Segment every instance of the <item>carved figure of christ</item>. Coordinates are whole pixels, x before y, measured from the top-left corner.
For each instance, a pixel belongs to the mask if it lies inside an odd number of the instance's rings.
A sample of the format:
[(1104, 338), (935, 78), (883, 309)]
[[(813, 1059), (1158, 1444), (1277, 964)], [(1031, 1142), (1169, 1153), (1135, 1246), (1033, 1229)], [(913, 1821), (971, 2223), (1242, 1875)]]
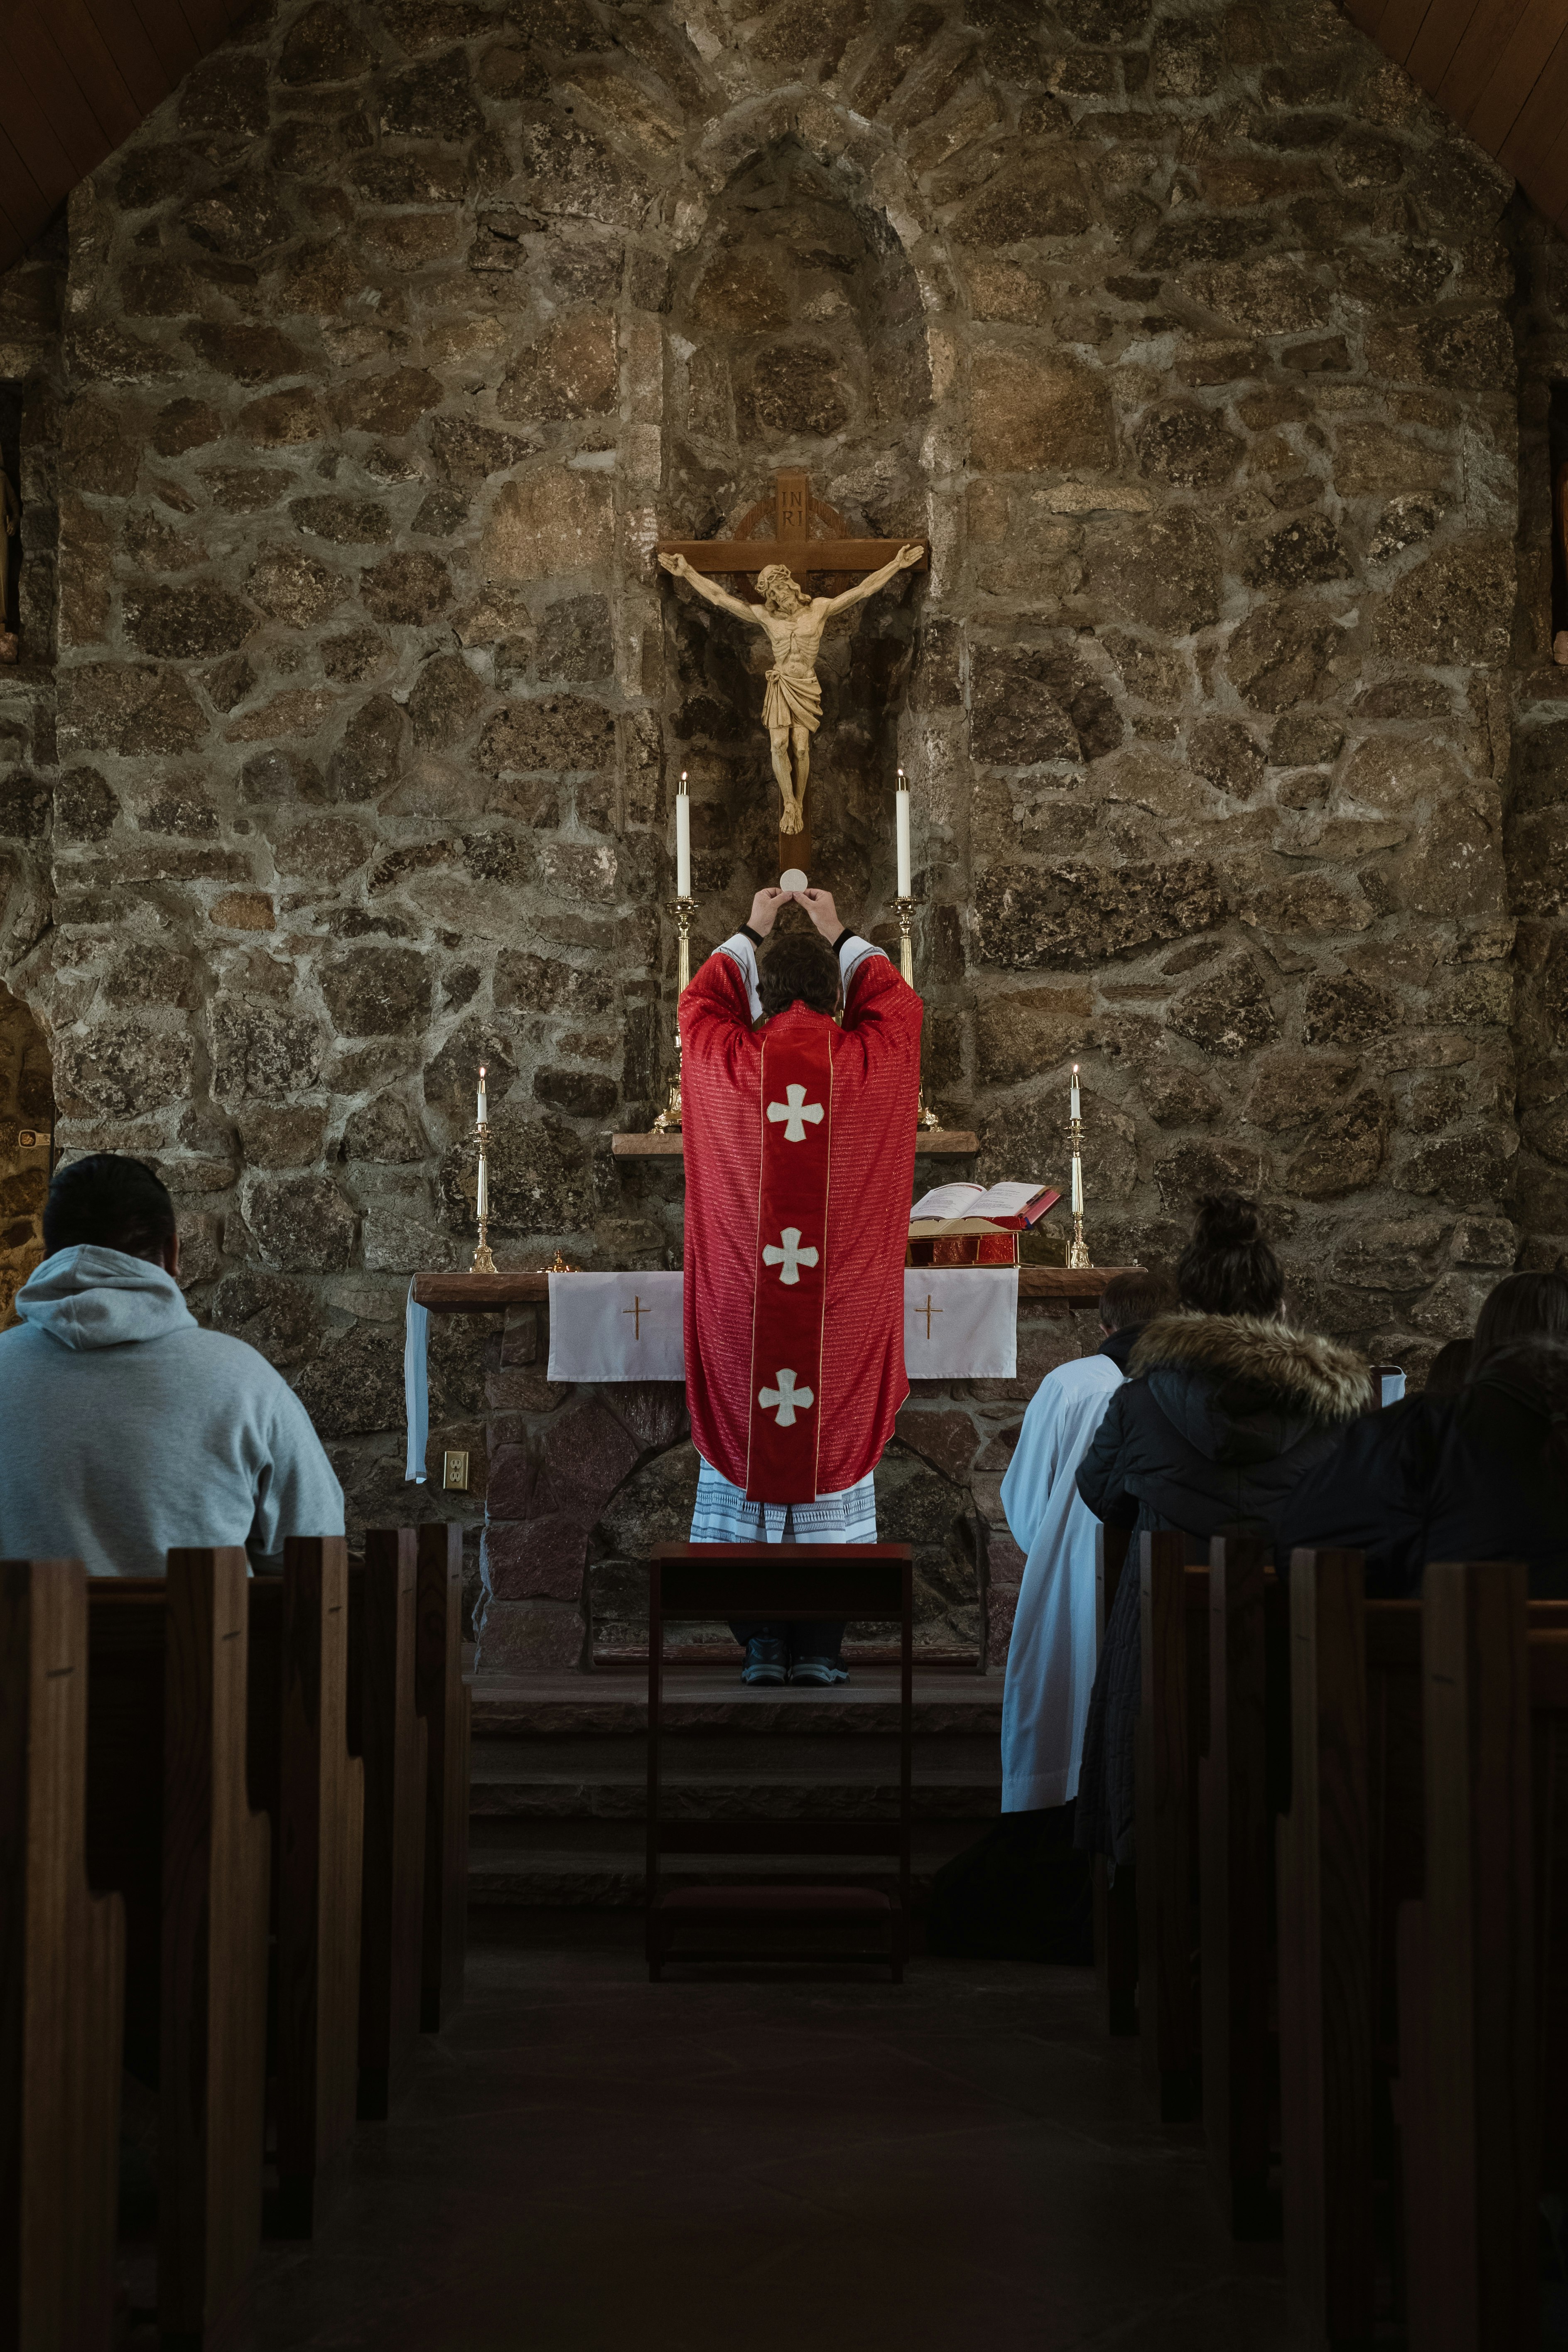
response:
[(773, 650), (773, 666), (767, 671), (763, 719), (769, 736), (772, 763), (782, 798), (781, 834), (800, 834), (805, 824), (804, 799), (809, 776), (811, 738), (821, 721), (821, 693), (816, 665), (826, 623), (833, 615), (874, 594), (901, 571), (921, 563), (926, 551), (921, 543), (905, 543), (892, 560), (837, 596), (806, 598), (786, 565), (778, 562), (761, 569), (756, 579), (764, 602), (760, 606), (745, 604), (693, 566), (682, 553), (660, 551), (662, 568), (685, 580), (711, 604), (765, 631)]

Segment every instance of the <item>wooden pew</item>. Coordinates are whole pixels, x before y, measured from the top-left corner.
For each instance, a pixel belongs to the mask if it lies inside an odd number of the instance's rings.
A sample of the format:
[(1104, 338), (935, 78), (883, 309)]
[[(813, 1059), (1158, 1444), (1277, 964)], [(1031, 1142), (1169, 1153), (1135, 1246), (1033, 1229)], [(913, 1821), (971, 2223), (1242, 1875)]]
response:
[(426, 1820), (424, 1916), (420, 2023), (426, 2032), (437, 2032), (461, 2000), (466, 1948), (472, 1696), (461, 1672), (461, 1525), (428, 1523), (417, 1530), (417, 1622), (416, 1657), (416, 1704), (427, 1729), (428, 1781)]
[(164, 2347), (204, 2347), (227, 2324), (256, 2252), (261, 2230), (269, 1863), (268, 1824), (250, 1811), (247, 1791), (247, 1563), (243, 1549), (172, 1550), (166, 1580), (92, 1579), (89, 1595), (89, 1668), (87, 1853), (89, 1882), (124, 1895), (127, 1927), (127, 2063), (158, 2084), (158, 2309)]
[(1136, 1894), (1138, 1948), (1138, 2017), (1144, 2087), (1152, 2110), (1163, 2121), (1185, 2120), (1196, 2112), (1199, 2092), (1199, 1999), (1193, 1961), (1196, 1934), (1198, 1764), (1208, 1727), (1208, 1569), (1188, 1565), (1184, 1534), (1143, 1534), (1140, 1543), (1141, 1654), (1142, 1692), (1136, 1749)]
[(247, 1759), (251, 1802), (269, 1816), (272, 1836), (273, 2001), (272, 2094), (279, 2191), (268, 2212), (268, 2226), (286, 2235), (310, 2235), (321, 2217), (355, 2120), (363, 1821), (363, 1765), (348, 1751), (349, 1600), (347, 1547), (342, 1538), (288, 1540), (283, 1577), (256, 1577), (250, 1585)]
[[(1281, 2125), (1287, 2269), (1292, 2305), (1307, 2342), (1358, 2345), (1370, 2334), (1373, 2315), (1374, 2123), (1388, 2113), (1389, 2089), (1399, 2064), (1400, 1945), (1418, 1978), (1421, 1959), (1400, 1913), (1423, 1895), (1426, 1867), (1422, 1603), (1363, 1600), (1362, 1559), (1356, 1552), (1293, 1554), (1289, 1593), (1291, 1751), (1289, 1813), (1278, 1824)], [(1529, 1603), (1530, 1645), (1568, 1624), (1564, 1603)], [(1449, 1909), (1468, 1899), (1451, 1857), (1437, 1881)], [(1420, 2163), (1431, 2152), (1405, 2132), (1402, 2157)], [(1453, 2324), (1455, 2305), (1442, 2305), (1442, 2326)]]
[(1284, 1609), (1288, 1590), (1274, 1578), (1267, 1545), (1247, 1538), (1214, 1538), (1209, 1570), (1209, 1721), (1206, 1748), (1199, 1768), (1199, 1869), (1201, 1897), (1202, 2105), (1210, 2173), (1233, 2234), (1243, 2239), (1278, 2235), (1279, 2215), (1271, 2187), (1278, 2047), (1269, 2019), (1276, 1967), (1273, 1825), (1288, 1784), (1287, 1644)]
[[(1554, 2010), (1538, 2000), (1537, 1963), (1550, 1945), (1568, 1852), (1561, 1807), (1552, 1801), (1568, 1726), (1568, 1632), (1533, 1629), (1522, 1564), (1437, 1564), (1426, 1568), (1423, 1596), (1423, 1681), (1426, 1779), (1426, 1888), (1421, 1901), (1405, 1906), (1400, 1919), (1400, 2084), (1409, 2344), (1413, 2352), (1526, 2352), (1538, 2342), (1542, 2024), (1560, 2042)], [(1546, 1804), (1540, 1834), (1532, 1834), (1532, 1768)]]
[(111, 2340), (124, 1981), (125, 1911), (118, 1896), (92, 1897), (84, 1861), (89, 1689), (87, 1578), (79, 1561), (0, 1561), (0, 2344), (59, 2352), (107, 2352)]
[(415, 1530), (367, 1530), (363, 1570), (351, 1579), (351, 1654), (350, 1744), (364, 1761), (364, 1809), (357, 2113), (362, 2119), (384, 2120), (417, 2043), (421, 2025), (425, 1955), (425, 1878), (429, 1792), (428, 1724), (416, 1707), (418, 1567)]
[[(1122, 1869), (1112, 1882), (1107, 1857), (1095, 1854), (1091, 1873), (1095, 1971), (1104, 2028), (1108, 2035), (1122, 2037), (1137, 2033), (1138, 1927), (1133, 1874)], [(1129, 1549), (1131, 1530), (1100, 1524), (1096, 1538), (1096, 1655), (1100, 1655)]]

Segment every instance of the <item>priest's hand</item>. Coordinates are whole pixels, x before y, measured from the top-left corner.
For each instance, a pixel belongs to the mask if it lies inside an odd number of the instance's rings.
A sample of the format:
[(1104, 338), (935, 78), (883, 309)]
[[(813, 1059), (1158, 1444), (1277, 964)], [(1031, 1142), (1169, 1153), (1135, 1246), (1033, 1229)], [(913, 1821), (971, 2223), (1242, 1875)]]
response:
[(804, 906), (816, 928), (830, 944), (837, 939), (843, 927), (831, 893), (825, 889), (808, 889), (795, 894), (800, 905)]
[(764, 939), (771, 933), (779, 908), (792, 900), (795, 894), (773, 886), (759, 890), (754, 897), (749, 919), (750, 928)]

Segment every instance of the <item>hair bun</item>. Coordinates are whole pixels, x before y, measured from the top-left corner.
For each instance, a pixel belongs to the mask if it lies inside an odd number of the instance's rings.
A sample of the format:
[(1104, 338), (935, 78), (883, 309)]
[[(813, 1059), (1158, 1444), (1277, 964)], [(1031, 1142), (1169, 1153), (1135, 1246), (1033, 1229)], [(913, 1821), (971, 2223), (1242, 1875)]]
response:
[(1203, 1249), (1213, 1252), (1247, 1248), (1258, 1244), (1260, 1236), (1259, 1221), (1256, 1203), (1233, 1192), (1200, 1196), (1197, 1204), (1194, 1240)]

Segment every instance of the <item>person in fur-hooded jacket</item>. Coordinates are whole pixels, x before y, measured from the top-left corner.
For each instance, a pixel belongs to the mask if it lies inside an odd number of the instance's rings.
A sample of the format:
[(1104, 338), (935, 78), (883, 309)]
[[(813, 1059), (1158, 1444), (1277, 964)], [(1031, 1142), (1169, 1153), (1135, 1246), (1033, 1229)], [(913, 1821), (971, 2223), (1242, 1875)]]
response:
[[(1284, 1273), (1260, 1230), (1256, 1205), (1233, 1192), (1201, 1199), (1192, 1239), (1177, 1267), (1180, 1310), (1147, 1325), (1078, 1474), (1079, 1493), (1096, 1518), (1134, 1533), (1176, 1531), (1186, 1537), (1189, 1559), (1205, 1561), (1212, 1536), (1248, 1522), (1269, 1532), (1278, 1507), (1295, 1483), (1334, 1446), (1342, 1428), (1371, 1402), (1370, 1377), (1359, 1357), (1324, 1339), (1293, 1330), (1281, 1319)], [(1112, 1610), (1089, 1706), (1078, 1797), (1076, 1843), (1125, 1864), (1133, 1859), (1133, 1744), (1141, 1686), (1140, 1580), (1131, 1554)]]

